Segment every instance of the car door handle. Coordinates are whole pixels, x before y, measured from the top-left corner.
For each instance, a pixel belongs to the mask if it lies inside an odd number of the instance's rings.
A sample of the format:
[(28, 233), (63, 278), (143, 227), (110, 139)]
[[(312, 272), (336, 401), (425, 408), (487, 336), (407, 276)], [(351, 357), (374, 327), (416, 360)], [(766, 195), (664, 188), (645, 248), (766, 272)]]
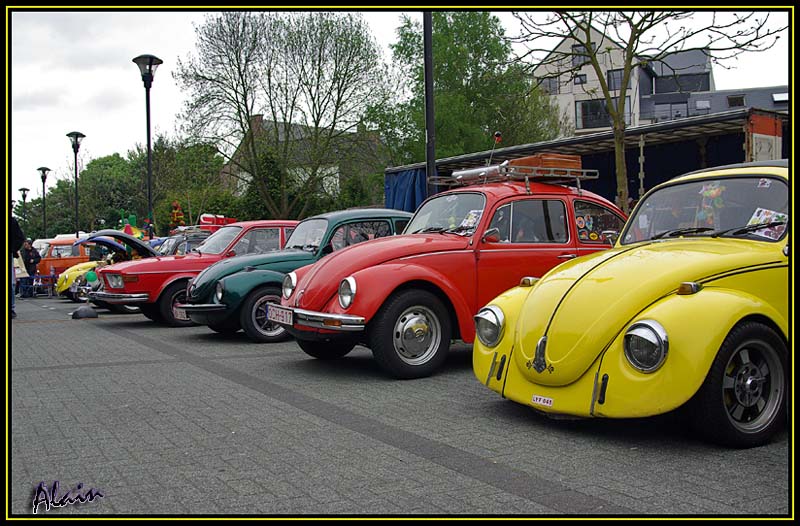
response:
[(556, 256), (560, 259), (572, 259), (578, 256), (575, 254), (563, 254), (558, 256)]

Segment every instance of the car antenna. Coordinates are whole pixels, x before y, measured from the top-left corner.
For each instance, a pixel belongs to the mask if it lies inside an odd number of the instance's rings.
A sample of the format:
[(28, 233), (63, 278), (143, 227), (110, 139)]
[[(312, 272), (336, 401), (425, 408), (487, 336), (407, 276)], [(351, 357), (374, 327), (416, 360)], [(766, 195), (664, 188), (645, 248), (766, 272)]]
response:
[(494, 140), (491, 152), (489, 157), (487, 160), (486, 166), (490, 166), (491, 165), (491, 161), (495, 147), (500, 142), (502, 138), (502, 134), (501, 131), (497, 131), (495, 132), (494, 133)]

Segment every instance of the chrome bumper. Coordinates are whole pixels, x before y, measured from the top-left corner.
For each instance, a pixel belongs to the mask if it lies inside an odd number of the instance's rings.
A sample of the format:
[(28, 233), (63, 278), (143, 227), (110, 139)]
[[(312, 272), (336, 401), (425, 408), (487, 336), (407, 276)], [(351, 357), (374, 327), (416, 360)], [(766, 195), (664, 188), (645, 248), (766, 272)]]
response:
[(293, 321), (295, 325), (300, 326), (344, 332), (355, 332), (364, 331), (366, 323), (364, 317), (340, 314), (331, 314), (312, 311), (289, 307), (280, 306), (293, 312)]
[(185, 310), (187, 312), (207, 312), (222, 311), (227, 310), (227, 306), (223, 304), (178, 304), (174, 307)]
[(111, 293), (103, 291), (98, 291), (96, 292), (90, 292), (89, 295), (90, 299), (95, 299), (114, 304), (125, 304), (147, 302), (149, 299), (149, 294), (145, 293), (135, 294), (129, 294)]

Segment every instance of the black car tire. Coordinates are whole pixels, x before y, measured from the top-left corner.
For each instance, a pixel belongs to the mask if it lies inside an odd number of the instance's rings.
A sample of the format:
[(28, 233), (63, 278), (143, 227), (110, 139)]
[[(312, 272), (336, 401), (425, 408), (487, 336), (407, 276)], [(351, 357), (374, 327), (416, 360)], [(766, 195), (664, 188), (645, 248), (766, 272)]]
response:
[(395, 377), (403, 379), (417, 378), (429, 376), (442, 366), (446, 359), (450, 344), (451, 334), (451, 320), (448, 310), (439, 298), (432, 293), (424, 290), (411, 289), (397, 293), (388, 298), (371, 323), (369, 329), (369, 341), (374, 357), (382, 369)]
[(141, 304), (139, 307), (142, 314), (149, 319), (157, 323), (162, 323), (160, 312), (158, 305), (154, 304)]
[(240, 315), (240, 325), (251, 340), (258, 343), (272, 343), (287, 340), (290, 336), (286, 329), (276, 324), (269, 323), (266, 319), (266, 304), (270, 302), (279, 304), (281, 300), (281, 292), (278, 286), (262, 286), (252, 291), (243, 302)]
[(355, 346), (357, 342), (348, 340), (325, 342), (327, 341), (296, 340), (300, 348), (308, 355), (318, 359), (329, 360), (341, 358), (351, 352)]
[(740, 448), (750, 448), (767, 443), (780, 425), (785, 423), (784, 413), (787, 407), (787, 350), (783, 339), (769, 327), (757, 322), (746, 322), (735, 327), (728, 335), (721, 346), (703, 384), (692, 400), (691, 415), (696, 430), (708, 439), (723, 445)]
[(176, 318), (174, 311), (174, 305), (186, 302), (186, 281), (182, 280), (171, 284), (164, 291), (161, 295), (158, 301), (158, 306), (161, 319), (166, 324), (173, 327), (183, 327), (197, 325), (190, 319), (184, 320)]

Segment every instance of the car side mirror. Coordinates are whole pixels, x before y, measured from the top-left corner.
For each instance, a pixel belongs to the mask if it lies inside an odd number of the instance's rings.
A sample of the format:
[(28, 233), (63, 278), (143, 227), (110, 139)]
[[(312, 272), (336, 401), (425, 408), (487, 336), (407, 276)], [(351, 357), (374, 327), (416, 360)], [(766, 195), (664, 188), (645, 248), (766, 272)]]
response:
[(225, 257), (232, 257), (236, 256), (236, 252), (233, 250), (229, 250), (225, 255)]
[(496, 243), (500, 241), (499, 234), (499, 228), (494, 227), (487, 230), (482, 237), (482, 241), (486, 243)]
[(619, 236), (619, 232), (615, 230), (605, 230), (601, 232), (601, 233), (606, 241), (611, 245), (614, 246)]

